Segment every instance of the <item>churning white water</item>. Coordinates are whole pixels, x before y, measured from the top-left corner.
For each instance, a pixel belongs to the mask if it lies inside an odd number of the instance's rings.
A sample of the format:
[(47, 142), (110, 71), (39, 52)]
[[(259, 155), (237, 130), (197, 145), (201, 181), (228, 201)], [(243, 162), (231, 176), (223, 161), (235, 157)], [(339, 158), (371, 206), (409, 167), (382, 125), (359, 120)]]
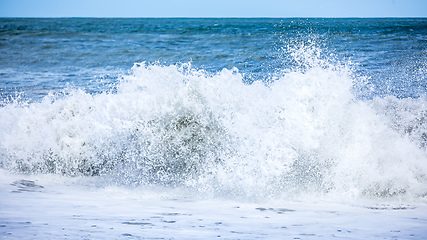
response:
[(294, 50), (294, 57), (301, 67), (279, 72), (271, 77), (271, 83), (257, 82), (245, 84), (243, 75), (236, 69), (225, 69), (214, 74), (192, 68), (190, 64), (164, 65), (143, 63), (135, 64), (130, 74), (122, 77), (119, 83), (108, 91), (98, 94), (89, 94), (82, 90), (71, 89), (63, 96), (51, 95), (36, 103), (9, 102), (0, 109), (0, 151), (2, 168), (15, 172), (32, 173), (50, 173), (68, 176), (102, 176), (108, 184), (129, 185), (152, 185), (187, 187), (203, 195), (237, 197), (247, 199), (290, 199), (308, 195), (348, 199), (373, 198), (378, 200), (396, 197), (423, 203), (427, 192), (427, 157), (425, 146), (427, 104), (424, 99), (399, 99), (392, 97), (363, 100), (355, 97), (355, 83), (361, 82), (347, 66), (320, 59), (317, 49)]

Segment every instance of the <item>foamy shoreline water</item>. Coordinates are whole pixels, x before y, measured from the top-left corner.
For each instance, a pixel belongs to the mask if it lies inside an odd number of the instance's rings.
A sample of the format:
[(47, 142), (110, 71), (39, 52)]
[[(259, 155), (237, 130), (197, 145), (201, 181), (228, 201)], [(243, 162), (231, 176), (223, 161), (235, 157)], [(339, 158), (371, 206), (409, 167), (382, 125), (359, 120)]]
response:
[(76, 185), (75, 180), (56, 177), (57, 183), (53, 184), (48, 176), (9, 176), (1, 178), (0, 221), (0, 236), (4, 239), (74, 239), (78, 238), (93, 239), (252, 239), (260, 238), (277, 239), (362, 239), (394, 238), (403, 239), (421, 239), (426, 236), (427, 209), (425, 205), (391, 206), (361, 206), (321, 201), (285, 201), (246, 202), (220, 199), (197, 199), (163, 189), (154, 192), (143, 188), (132, 188), (126, 189), (113, 187), (99, 188)]

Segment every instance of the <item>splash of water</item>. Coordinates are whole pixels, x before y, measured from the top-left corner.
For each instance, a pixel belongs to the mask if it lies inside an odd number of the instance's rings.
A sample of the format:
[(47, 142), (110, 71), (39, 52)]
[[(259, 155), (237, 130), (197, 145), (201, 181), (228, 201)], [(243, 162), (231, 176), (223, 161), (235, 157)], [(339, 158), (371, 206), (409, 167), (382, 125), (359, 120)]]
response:
[(269, 84), (257, 81), (251, 84), (244, 84), (244, 76), (236, 69), (225, 69), (214, 74), (192, 68), (190, 64), (162, 65), (145, 63), (135, 64), (131, 74), (123, 77), (114, 91), (91, 95), (81, 90), (72, 90), (69, 95), (58, 98), (50, 95), (41, 101), (23, 106), (17, 102), (11, 102), (0, 108), (0, 166), (11, 171), (60, 174), (72, 176), (87, 175), (102, 175), (122, 184), (159, 184), (173, 186), (186, 186), (199, 191), (237, 196), (261, 197), (272, 196), (287, 197), (304, 194), (332, 194), (336, 196), (363, 196), (380, 197), (407, 196), (413, 198), (424, 198), (427, 194), (427, 157), (425, 146), (427, 128), (424, 120), (427, 110), (426, 101), (422, 99), (397, 99), (392, 97), (367, 101), (355, 98), (353, 92), (356, 80), (348, 67), (325, 60), (318, 49), (303, 47), (293, 51), (295, 61), (303, 67), (279, 72)]

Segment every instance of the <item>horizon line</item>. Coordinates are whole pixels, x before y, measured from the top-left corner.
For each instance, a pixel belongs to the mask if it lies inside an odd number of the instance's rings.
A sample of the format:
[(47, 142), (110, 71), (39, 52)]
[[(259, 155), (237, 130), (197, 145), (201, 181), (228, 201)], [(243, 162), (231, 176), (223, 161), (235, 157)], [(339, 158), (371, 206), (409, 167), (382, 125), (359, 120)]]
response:
[(217, 19), (220, 18), (270, 18), (274, 19), (285, 18), (427, 18), (427, 16), (285, 16), (287, 17), (281, 16), (0, 16), (0, 18), (130, 18), (128, 19), (137, 18), (190, 18), (188, 19), (195, 18)]

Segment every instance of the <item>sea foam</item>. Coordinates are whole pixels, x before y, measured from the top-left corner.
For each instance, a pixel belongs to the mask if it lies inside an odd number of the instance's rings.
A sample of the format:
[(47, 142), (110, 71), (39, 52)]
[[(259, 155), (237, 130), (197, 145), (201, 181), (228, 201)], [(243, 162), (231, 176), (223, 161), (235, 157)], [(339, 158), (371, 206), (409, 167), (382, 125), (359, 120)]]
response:
[(50, 95), (39, 102), (24, 104), (18, 101), (6, 103), (0, 110), (0, 166), (12, 172), (47, 173), (71, 176), (103, 176), (113, 184), (183, 186), (207, 194), (255, 198), (289, 198), (306, 195), (345, 198), (381, 198), (402, 197), (423, 202), (427, 193), (426, 113), (427, 107), (425, 99), (398, 99), (393, 96), (368, 100), (356, 98), (355, 87), (360, 82), (349, 67), (322, 59), (316, 49), (302, 49), (292, 51), (299, 67), (277, 71), (268, 82), (257, 81), (245, 85), (245, 75), (235, 68), (212, 73), (193, 68), (190, 63), (169, 65), (138, 63), (109, 91), (93, 94), (77, 89), (72, 89), (61, 97)]

